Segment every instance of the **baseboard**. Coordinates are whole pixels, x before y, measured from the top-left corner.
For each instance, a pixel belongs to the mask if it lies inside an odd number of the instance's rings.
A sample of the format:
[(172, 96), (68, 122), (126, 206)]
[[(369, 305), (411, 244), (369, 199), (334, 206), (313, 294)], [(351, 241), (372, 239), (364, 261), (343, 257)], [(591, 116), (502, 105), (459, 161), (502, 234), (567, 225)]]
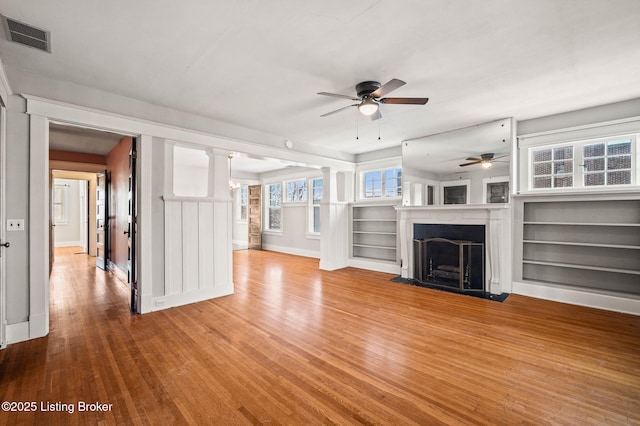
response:
[(239, 240), (233, 240), (232, 243), (233, 250), (243, 250), (248, 249), (248, 243), (247, 241)]
[(278, 252), (300, 256), (308, 257), (313, 258), (320, 259), (320, 252), (318, 251), (302, 249), (297, 248), (280, 246), (268, 244), (263, 244), (262, 247), (265, 250)]
[(213, 287), (190, 292), (158, 297), (154, 297), (152, 304), (151, 311), (157, 311), (198, 302), (234, 294), (234, 287), (233, 283), (223, 285), (217, 285)]
[(627, 296), (594, 291), (587, 289), (573, 289), (551, 284), (523, 282), (518, 282), (514, 281), (512, 287), (512, 293), (548, 300), (600, 309), (636, 315), (640, 315), (640, 297)]
[(13, 324), (8, 324), (5, 329), (6, 333), (6, 338), (7, 344), (22, 342), (30, 339), (29, 334), (29, 321)]
[(62, 242), (55, 242), (55, 246), (56, 248), (63, 247), (72, 247), (76, 246), (78, 247), (82, 247), (83, 245), (81, 241), (64, 241)]
[(349, 266), (357, 268), (370, 270), (378, 272), (390, 273), (399, 275), (401, 272), (401, 267), (397, 263), (380, 261), (350, 258), (348, 267)]

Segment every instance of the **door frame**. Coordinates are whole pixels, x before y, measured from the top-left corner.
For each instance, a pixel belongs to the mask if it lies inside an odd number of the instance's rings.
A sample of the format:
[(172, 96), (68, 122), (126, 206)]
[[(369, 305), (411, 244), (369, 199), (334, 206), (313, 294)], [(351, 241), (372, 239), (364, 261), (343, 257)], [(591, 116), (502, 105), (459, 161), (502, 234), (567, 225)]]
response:
[[(6, 204), (5, 200), (6, 188), (5, 166), (6, 162), (6, 110), (4, 100), (2, 94), (0, 94), (0, 241), (6, 242), (6, 231), (5, 227), (6, 209)], [(2, 349), (7, 345), (6, 332), (6, 255), (1, 252), (6, 250), (3, 246), (0, 249), (0, 349)]]
[[(46, 336), (49, 331), (49, 275), (48, 271), (49, 257), (48, 249), (49, 193), (49, 123), (54, 122), (112, 132), (137, 138), (139, 142), (139, 160), (137, 166), (139, 178), (137, 183), (139, 227), (138, 232), (141, 242), (138, 253), (138, 291), (140, 313), (150, 312), (152, 308), (151, 291), (151, 254), (152, 250), (151, 237), (151, 198), (147, 189), (151, 187), (151, 149), (143, 149), (151, 145), (152, 137), (148, 134), (143, 134), (145, 127), (142, 122), (106, 113), (23, 95), (27, 100), (27, 114), (29, 118), (29, 178), (32, 183), (29, 194), (30, 209), (28, 222), (30, 227), (29, 238), (29, 339)], [(149, 284), (145, 286), (147, 276)]]

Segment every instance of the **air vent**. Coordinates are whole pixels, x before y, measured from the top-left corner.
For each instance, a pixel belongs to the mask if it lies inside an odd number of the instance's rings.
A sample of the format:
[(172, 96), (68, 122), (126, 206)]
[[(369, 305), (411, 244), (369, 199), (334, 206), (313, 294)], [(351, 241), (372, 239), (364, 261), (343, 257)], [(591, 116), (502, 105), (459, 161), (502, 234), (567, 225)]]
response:
[(2, 15), (2, 19), (8, 39), (11, 41), (44, 51), (51, 53), (50, 40), (50, 33), (48, 32), (17, 21)]

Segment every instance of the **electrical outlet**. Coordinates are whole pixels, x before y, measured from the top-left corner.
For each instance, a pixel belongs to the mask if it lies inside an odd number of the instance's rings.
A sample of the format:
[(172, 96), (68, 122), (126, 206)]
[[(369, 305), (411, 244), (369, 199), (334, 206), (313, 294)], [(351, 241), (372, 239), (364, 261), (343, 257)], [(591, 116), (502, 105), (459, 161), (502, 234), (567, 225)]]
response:
[(23, 231), (25, 227), (25, 223), (24, 219), (8, 219), (7, 222), (7, 231)]

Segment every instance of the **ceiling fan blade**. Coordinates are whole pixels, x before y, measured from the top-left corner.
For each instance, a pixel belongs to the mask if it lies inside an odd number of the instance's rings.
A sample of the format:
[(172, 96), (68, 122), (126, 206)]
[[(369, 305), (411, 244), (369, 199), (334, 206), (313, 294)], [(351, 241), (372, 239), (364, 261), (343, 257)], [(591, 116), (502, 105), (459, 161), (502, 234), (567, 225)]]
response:
[(352, 107), (358, 106), (360, 104), (353, 104), (345, 107), (340, 108), (336, 110), (326, 113), (320, 116), (321, 117), (325, 117), (342, 111)]
[(499, 159), (502, 158), (507, 157), (510, 155), (508, 154), (504, 154), (506, 155), (501, 155), (493, 158), (493, 160)]
[(372, 121), (378, 120), (378, 119), (382, 118), (382, 116), (380, 112), (380, 109), (378, 109), (375, 113), (370, 116)]
[(319, 92), (316, 94), (320, 95), (333, 97), (347, 99), (355, 101), (360, 101), (360, 99), (352, 96), (346, 95), (337, 94), (325, 92)]
[(481, 163), (481, 161), (475, 161), (471, 162), (462, 164), (460, 164), (460, 168), (461, 167), (477, 164)]
[(404, 81), (397, 79), (392, 79), (386, 83), (370, 94), (370, 96), (376, 98), (380, 98), (390, 92), (397, 89), (402, 86), (406, 84)]
[(426, 104), (430, 98), (383, 98), (379, 100), (380, 103), (391, 104), (403, 104), (422, 105)]
[(469, 157), (465, 159), (468, 161), (482, 161), (482, 158), (473, 157)]

